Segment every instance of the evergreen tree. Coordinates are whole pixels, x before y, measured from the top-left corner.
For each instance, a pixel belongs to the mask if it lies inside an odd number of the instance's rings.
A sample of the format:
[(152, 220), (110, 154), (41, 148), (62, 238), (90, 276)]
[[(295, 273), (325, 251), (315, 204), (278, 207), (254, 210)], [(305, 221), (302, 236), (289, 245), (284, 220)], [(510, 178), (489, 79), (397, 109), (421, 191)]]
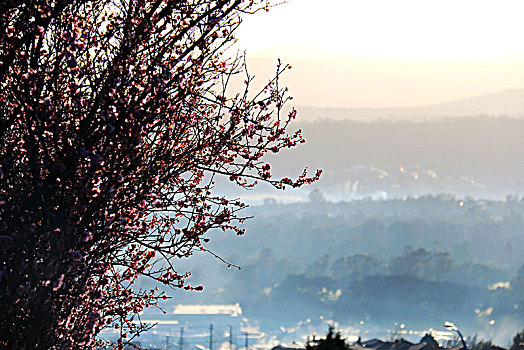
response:
[(306, 346), (306, 350), (347, 350), (348, 347), (344, 339), (341, 338), (340, 332), (334, 333), (334, 327), (329, 327), (328, 333), (325, 339), (319, 339), (317, 343), (315, 344), (308, 342)]

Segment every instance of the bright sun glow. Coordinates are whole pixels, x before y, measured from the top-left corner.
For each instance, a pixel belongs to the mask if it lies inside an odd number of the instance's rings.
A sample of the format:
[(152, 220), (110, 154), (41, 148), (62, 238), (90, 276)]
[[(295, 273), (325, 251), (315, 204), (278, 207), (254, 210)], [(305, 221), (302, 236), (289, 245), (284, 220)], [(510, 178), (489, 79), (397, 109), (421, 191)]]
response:
[(293, 0), (288, 3), (273, 8), (267, 13), (248, 17), (240, 28), (239, 35), (241, 45), (251, 53), (265, 55), (264, 51), (282, 46), (343, 55), (376, 56), (392, 56), (430, 60), (503, 60), (524, 52), (524, 41), (522, 37), (524, 26), (521, 16), (524, 11), (524, 2), (517, 0), (482, 1), (476, 0), (442, 0), (438, 1), (418, 0), (362, 0)]
[(524, 11), (524, 1), (520, 0), (364, 0), (292, 0), (287, 3), (271, 8), (269, 12), (246, 17), (238, 32), (238, 48), (247, 52), (251, 71), (261, 77), (270, 75), (277, 57), (295, 66), (286, 81), (295, 99), (295, 104), (331, 107), (400, 107), (441, 103), (512, 89), (524, 89), (524, 22), (521, 18)]

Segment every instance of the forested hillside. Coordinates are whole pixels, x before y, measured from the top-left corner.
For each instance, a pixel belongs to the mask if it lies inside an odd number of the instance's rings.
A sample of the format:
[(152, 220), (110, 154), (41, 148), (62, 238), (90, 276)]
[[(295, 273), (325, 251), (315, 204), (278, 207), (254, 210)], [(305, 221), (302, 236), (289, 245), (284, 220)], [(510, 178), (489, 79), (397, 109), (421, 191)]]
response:
[(313, 196), (309, 202), (284, 205), (268, 200), (265, 205), (250, 208), (247, 213), (257, 218), (247, 223), (248, 234), (238, 240), (217, 232), (212, 239), (210, 247), (223, 258), (242, 267), (241, 271), (210, 263), (213, 257), (203, 254), (193, 271), (195, 280), (205, 284), (204, 293), (178, 293), (175, 302), (180, 303), (225, 303), (240, 302), (248, 317), (259, 319), (267, 327), (323, 316), (348, 324), (356, 324), (364, 320), (366, 324), (384, 327), (400, 321), (412, 327), (436, 327), (449, 318), (458, 321), (466, 331), (474, 333), (505, 327), (509, 329), (524, 322), (524, 255), (524, 201), (517, 197), (509, 197), (503, 201), (459, 199), (449, 195), (443, 195), (388, 201), (359, 201), (332, 203)]
[[(322, 177), (313, 187), (321, 190), (327, 198), (338, 201), (365, 198), (388, 199), (416, 195), (448, 193), (479, 198), (503, 198), (508, 194), (523, 193), (524, 183), (524, 119), (509, 119), (476, 117), (422, 122), (423, 123), (382, 121), (367, 123), (345, 120), (340, 121), (324, 120), (296, 125), (303, 130), (307, 142), (292, 152), (281, 152), (272, 161), (272, 172), (278, 176), (293, 173), (299, 174), (305, 166), (324, 169)], [(240, 196), (250, 199), (288, 196), (288, 201), (305, 199), (311, 188), (300, 191), (282, 193), (266, 188), (265, 192), (260, 190), (255, 194), (236, 192)]]

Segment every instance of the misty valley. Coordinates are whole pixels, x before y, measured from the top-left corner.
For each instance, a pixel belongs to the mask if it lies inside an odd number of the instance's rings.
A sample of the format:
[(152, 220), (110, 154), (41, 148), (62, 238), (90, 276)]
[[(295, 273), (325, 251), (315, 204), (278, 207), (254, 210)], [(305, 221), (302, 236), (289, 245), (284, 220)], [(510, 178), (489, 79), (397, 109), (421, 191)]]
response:
[(199, 262), (193, 269), (193, 278), (206, 285), (203, 293), (175, 292), (174, 302), (182, 304), (241, 304), (246, 317), (268, 333), (281, 333), (280, 327), (293, 328), (301, 321), (316, 320), (319, 332), (324, 329), (322, 319), (353, 327), (361, 332), (391, 329), (396, 322), (420, 331), (431, 328), (440, 329), (446, 320), (452, 319), (462, 326), (464, 333), (502, 341), (510, 338), (524, 321), (524, 260), (523, 201), (515, 198), (503, 201), (459, 200), (451, 196), (428, 196), (415, 199), (383, 201), (327, 202), (310, 202), (284, 205), (268, 204), (251, 208), (249, 213), (258, 217), (248, 224), (249, 235), (235, 241), (226, 236), (214, 238), (213, 251), (243, 268), (239, 271), (234, 271), (221, 264), (214, 263), (214, 258), (204, 255), (193, 257)]
[[(524, 174), (522, 159), (524, 120), (511, 119), (471, 118), (421, 123), (389, 122), (364, 123), (321, 121), (303, 127), (312, 134), (305, 146), (292, 155), (274, 159), (275, 171), (290, 172), (306, 164), (320, 165), (325, 171), (324, 177), (310, 188), (292, 192), (291, 198), (271, 190), (238, 195), (254, 203), (243, 215), (254, 218), (246, 221), (246, 236), (236, 237), (220, 231), (210, 233), (208, 248), (228, 263), (219, 263), (213, 255), (202, 253), (182, 262), (179, 269), (192, 272), (191, 283), (204, 285), (204, 292), (192, 293), (176, 290), (170, 291), (173, 298), (163, 305), (165, 315), (159, 310), (145, 310), (143, 318), (154, 320), (173, 320), (174, 324), (159, 324), (141, 339), (155, 341), (167, 335), (176, 340), (183, 327), (186, 334), (209, 334), (209, 324), (213, 321), (215, 332), (229, 333), (228, 326), (235, 325), (233, 345), (244, 346), (246, 330), (257, 336), (249, 341), (268, 347), (281, 343), (305, 342), (308, 336), (325, 333), (328, 325), (335, 325), (348, 340), (403, 337), (414, 342), (429, 331), (441, 342), (455, 338), (452, 332), (444, 331), (444, 321), (455, 321), (467, 336), (492, 341), (506, 347), (516, 332), (520, 331), (524, 321), (524, 200), (521, 196)], [(174, 309), (191, 306), (238, 305), (243, 312), (234, 319), (229, 316), (223, 319), (213, 314), (194, 319), (174, 313)], [(145, 288), (153, 286), (144, 278), (137, 287)], [(207, 347), (205, 337), (192, 341)], [(227, 337), (216, 342), (228, 342)]]

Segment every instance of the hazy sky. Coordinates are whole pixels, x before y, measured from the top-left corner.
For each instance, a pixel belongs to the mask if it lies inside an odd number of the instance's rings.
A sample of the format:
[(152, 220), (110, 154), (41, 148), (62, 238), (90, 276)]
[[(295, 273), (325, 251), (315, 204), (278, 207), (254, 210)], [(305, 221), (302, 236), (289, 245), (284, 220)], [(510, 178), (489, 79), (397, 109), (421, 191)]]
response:
[(292, 0), (288, 3), (272, 8), (268, 12), (246, 17), (238, 33), (240, 47), (246, 50), (250, 58), (250, 69), (259, 76), (267, 76), (278, 56), (295, 67), (286, 80), (298, 104), (321, 106), (361, 107), (411, 106), (442, 102), (514, 88), (524, 88), (524, 22), (521, 17), (524, 12), (524, 0), (475, 1), (471, 0), (441, 0), (437, 1), (415, 0)]

